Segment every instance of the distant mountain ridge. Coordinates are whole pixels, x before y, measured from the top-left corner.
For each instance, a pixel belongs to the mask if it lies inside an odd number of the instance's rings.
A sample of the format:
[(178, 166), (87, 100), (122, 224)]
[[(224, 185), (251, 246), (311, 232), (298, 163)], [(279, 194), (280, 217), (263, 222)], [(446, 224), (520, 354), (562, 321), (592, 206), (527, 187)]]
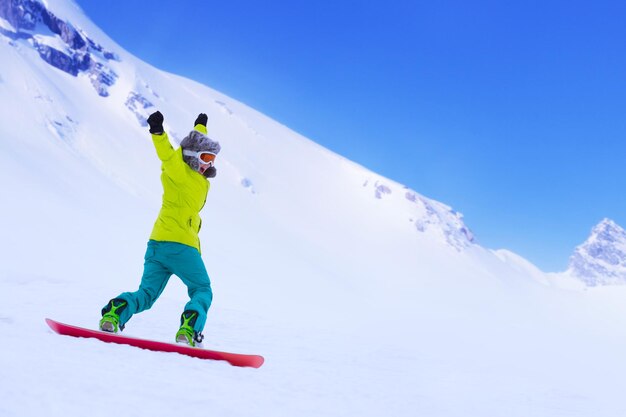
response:
[(616, 284), (626, 284), (626, 230), (611, 220), (606, 218), (593, 228), (589, 237), (584, 243), (577, 247), (570, 259), (568, 273), (584, 281), (587, 286), (594, 286)]

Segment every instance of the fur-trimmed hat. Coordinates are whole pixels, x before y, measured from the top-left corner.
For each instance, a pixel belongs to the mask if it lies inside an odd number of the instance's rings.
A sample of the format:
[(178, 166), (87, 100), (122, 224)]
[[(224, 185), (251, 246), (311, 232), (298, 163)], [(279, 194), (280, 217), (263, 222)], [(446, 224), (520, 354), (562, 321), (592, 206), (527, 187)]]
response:
[[(193, 151), (195, 152), (204, 151), (213, 153), (217, 155), (221, 149), (219, 142), (213, 140), (207, 136), (193, 129), (182, 141), (180, 145), (185, 150)], [(184, 161), (193, 169), (197, 171), (199, 168), (199, 163), (197, 157), (183, 155)]]

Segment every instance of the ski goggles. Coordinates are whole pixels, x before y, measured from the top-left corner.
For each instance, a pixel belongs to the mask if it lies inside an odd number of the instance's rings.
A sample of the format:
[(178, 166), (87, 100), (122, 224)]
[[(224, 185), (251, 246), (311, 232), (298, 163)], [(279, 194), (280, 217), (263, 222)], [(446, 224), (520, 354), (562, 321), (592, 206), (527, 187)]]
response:
[(205, 151), (197, 151), (183, 150), (183, 155), (187, 156), (196, 157), (200, 164), (206, 164), (204, 165), (214, 166), (214, 162), (216, 154), (211, 152)]

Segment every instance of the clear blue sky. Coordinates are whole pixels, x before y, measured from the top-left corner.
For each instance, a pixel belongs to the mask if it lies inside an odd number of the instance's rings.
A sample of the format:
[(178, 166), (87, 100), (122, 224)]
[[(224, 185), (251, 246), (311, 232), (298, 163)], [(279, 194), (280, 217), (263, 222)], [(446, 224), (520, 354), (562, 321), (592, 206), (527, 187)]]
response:
[(431, 1), (346, 1), (215, 1), (77, 0), (92, 20), (128, 51), (159, 68), (192, 78), (247, 104), (330, 149), (427, 196), (446, 203), (462, 213), (483, 247), (511, 249), (547, 271), (564, 270), (575, 246), (583, 241), (596, 223), (606, 216), (626, 227), (626, 2), (620, 1)]

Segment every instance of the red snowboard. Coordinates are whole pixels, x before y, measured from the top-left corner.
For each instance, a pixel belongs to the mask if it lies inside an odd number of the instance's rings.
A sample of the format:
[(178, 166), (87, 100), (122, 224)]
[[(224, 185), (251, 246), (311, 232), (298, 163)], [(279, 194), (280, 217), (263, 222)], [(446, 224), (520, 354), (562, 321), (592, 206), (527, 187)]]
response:
[(46, 321), (52, 330), (59, 334), (76, 337), (95, 338), (104, 342), (128, 345), (148, 350), (166, 352), (174, 352), (201, 359), (224, 360), (235, 366), (259, 368), (264, 362), (264, 357), (257, 355), (251, 355), (230, 353), (215, 351), (178, 344), (155, 341), (124, 336), (116, 334), (82, 328), (65, 324), (46, 318)]

